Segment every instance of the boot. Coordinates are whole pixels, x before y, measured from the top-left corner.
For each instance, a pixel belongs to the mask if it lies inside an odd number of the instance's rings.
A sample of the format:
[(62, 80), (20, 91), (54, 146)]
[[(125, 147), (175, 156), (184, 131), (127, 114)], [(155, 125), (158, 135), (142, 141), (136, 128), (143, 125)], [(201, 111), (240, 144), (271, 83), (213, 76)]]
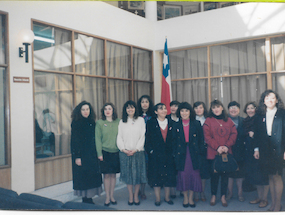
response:
[(94, 199), (90, 198), (83, 197), (82, 200), (83, 203), (94, 204), (93, 200)]

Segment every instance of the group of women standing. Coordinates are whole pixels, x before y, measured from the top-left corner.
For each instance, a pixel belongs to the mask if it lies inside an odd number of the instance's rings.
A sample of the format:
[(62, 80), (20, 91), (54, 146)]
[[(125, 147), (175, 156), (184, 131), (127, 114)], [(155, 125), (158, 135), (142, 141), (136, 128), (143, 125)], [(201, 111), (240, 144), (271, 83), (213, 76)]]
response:
[[(82, 196), (84, 202), (93, 203), (92, 196), (100, 194), (102, 181), (101, 172), (104, 176), (104, 186), (106, 194), (105, 206), (117, 203), (113, 196), (116, 180), (116, 173), (120, 173), (120, 178), (127, 186), (129, 193), (128, 205), (140, 205), (140, 199), (146, 199), (144, 190), (146, 182), (154, 189), (156, 206), (160, 206), (162, 201), (160, 196), (161, 188), (164, 188), (164, 202), (173, 205), (171, 198), (175, 198), (175, 187), (183, 197), (183, 207), (195, 207), (195, 201), (201, 200), (206, 202), (205, 187), (205, 181), (211, 177), (211, 196), (210, 205), (215, 206), (219, 179), (221, 177), (221, 201), (223, 206), (227, 208), (227, 201), (233, 197), (233, 183), (235, 178), (237, 184), (239, 201), (245, 201), (242, 192), (242, 185), (244, 178), (248, 183), (257, 186), (258, 198), (249, 202), (264, 207), (268, 204), (267, 200), (268, 186), (270, 189), (272, 202), (269, 210), (276, 211), (281, 209), (280, 203), (283, 187), (282, 179), (285, 139), (285, 115), (284, 106), (278, 94), (270, 89), (262, 94), (258, 108), (253, 101), (246, 104), (244, 111), (247, 115), (246, 119), (239, 117), (240, 105), (236, 102), (232, 102), (228, 105), (229, 115), (220, 100), (212, 100), (208, 114), (204, 102), (197, 102), (192, 106), (186, 102), (180, 103), (174, 100), (171, 104), (171, 114), (167, 115), (166, 105), (160, 102), (154, 106), (149, 96), (143, 96), (139, 99), (137, 104), (133, 101), (127, 101), (124, 105), (122, 112), (122, 119), (118, 120), (115, 106), (111, 103), (105, 104), (101, 110), (102, 118), (95, 123), (95, 115), (91, 105), (86, 102), (80, 103), (74, 110), (72, 116), (72, 138), (71, 142), (74, 190), (76, 195)], [(216, 154), (229, 153), (234, 155), (240, 169), (232, 173), (218, 173), (214, 171), (213, 165)]]

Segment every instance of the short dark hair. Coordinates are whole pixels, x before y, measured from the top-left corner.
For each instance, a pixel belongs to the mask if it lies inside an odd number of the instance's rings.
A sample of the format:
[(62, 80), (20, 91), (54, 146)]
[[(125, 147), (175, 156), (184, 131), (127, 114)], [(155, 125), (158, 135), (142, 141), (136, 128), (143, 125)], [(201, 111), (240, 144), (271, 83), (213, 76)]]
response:
[(278, 102), (276, 105), (276, 106), (278, 110), (283, 109), (284, 109), (284, 104), (281, 99), (277, 92), (274, 91), (270, 89), (262, 93), (261, 97), (259, 101), (259, 106), (258, 104), (257, 112), (262, 115), (266, 114), (266, 105), (264, 104), (264, 100), (266, 96), (267, 96), (271, 93), (274, 93)]
[(123, 107), (122, 114), (122, 120), (125, 124), (127, 122), (128, 116), (127, 111), (126, 113), (126, 109), (129, 105), (130, 106), (135, 108), (134, 119), (137, 119), (139, 115), (138, 112), (137, 107), (135, 102), (131, 100), (130, 100), (126, 102)]
[(198, 101), (194, 103), (193, 107), (194, 109), (199, 106), (202, 105), (204, 109), (204, 114), (203, 112), (204, 117), (207, 117), (208, 115), (208, 111), (207, 111), (205, 103), (201, 101)]
[(149, 107), (146, 113), (149, 116), (153, 116), (154, 112), (153, 114), (153, 102), (149, 95), (142, 95), (137, 102), (138, 113), (140, 117), (141, 115), (142, 117), (143, 111), (141, 105), (141, 103), (144, 98), (148, 100), (149, 102)]
[(212, 112), (212, 108), (216, 106), (220, 106), (223, 108), (222, 115), (221, 113), (222, 117), (222, 118), (226, 123), (228, 119), (227, 111), (226, 113), (226, 111), (221, 101), (220, 101), (216, 99), (212, 101), (210, 105), (209, 113), (209, 117), (213, 117), (216, 115)]
[(157, 119), (157, 114), (154, 112), (157, 111), (160, 107), (165, 106), (165, 107), (167, 106), (163, 103), (159, 103), (157, 104), (153, 107), (154, 115)]
[(101, 110), (101, 112), (102, 120), (106, 120), (106, 117), (104, 111), (105, 107), (109, 105), (111, 106), (113, 110), (112, 119), (112, 120), (116, 120), (117, 118), (118, 117), (116, 108), (113, 103), (109, 102), (107, 103), (105, 103)]
[(83, 118), (82, 113), (81, 115), (81, 110), (82, 106), (87, 105), (89, 106), (90, 112), (89, 116), (87, 117), (90, 119), (95, 120), (96, 116), (96, 115), (91, 104), (89, 102), (83, 101), (77, 105), (72, 112), (71, 116), (72, 120), (78, 121), (79, 120)]
[(178, 107), (176, 114), (178, 118), (181, 118), (180, 112), (183, 108), (184, 109), (190, 110), (190, 118), (191, 122), (193, 120), (195, 120), (196, 116), (195, 112), (191, 105), (187, 102), (182, 102)]
[(256, 109), (257, 106), (255, 102), (253, 101), (247, 103), (246, 104), (243, 111), (246, 115), (247, 114), (246, 111), (246, 110), (249, 105), (253, 105)]
[(235, 101), (231, 101), (228, 105), (228, 109), (233, 106), (237, 106), (240, 110), (240, 104), (239, 103)]
[(179, 106), (180, 102), (176, 100), (170, 102), (170, 106), (175, 105)]

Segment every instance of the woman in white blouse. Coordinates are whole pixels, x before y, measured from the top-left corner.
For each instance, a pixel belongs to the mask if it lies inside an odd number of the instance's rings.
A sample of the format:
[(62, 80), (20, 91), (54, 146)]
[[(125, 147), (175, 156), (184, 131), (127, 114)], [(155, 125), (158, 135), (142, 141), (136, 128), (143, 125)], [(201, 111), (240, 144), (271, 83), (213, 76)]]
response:
[(282, 174), (283, 170), (283, 163), (285, 155), (284, 153), (285, 139), (285, 114), (284, 105), (281, 99), (277, 93), (271, 90), (266, 90), (261, 96), (259, 104), (257, 111), (258, 114), (255, 122), (254, 141), (254, 157), (260, 160), (261, 167), (264, 172), (269, 175), (269, 184), (271, 196), (271, 205), (268, 211), (281, 211), (281, 204), (280, 204), (283, 188)]
[[(146, 177), (146, 169), (144, 149), (145, 137), (145, 122), (143, 118), (138, 116), (138, 112), (135, 101), (127, 101), (124, 105), (122, 115), (122, 119), (119, 124), (118, 128), (117, 145), (120, 151), (119, 153), (120, 159), (120, 165), (121, 171), (120, 178), (127, 186), (129, 193), (129, 198), (128, 205), (139, 205), (140, 203), (138, 195), (140, 187), (140, 184), (147, 182)], [(133, 191), (133, 185), (134, 187), (134, 194)]]

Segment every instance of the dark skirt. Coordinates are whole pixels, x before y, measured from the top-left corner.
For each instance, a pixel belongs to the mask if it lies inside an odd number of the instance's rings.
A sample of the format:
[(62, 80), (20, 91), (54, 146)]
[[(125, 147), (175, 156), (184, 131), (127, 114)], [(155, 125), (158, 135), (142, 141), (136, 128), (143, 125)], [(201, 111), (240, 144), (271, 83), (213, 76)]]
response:
[(186, 155), (184, 171), (178, 171), (177, 181), (177, 185), (176, 189), (179, 191), (186, 191), (191, 190), (195, 192), (202, 192), (202, 184), (199, 170), (194, 170), (193, 167), (190, 153), (189, 151), (189, 147), (187, 147), (186, 151)]
[(270, 184), (269, 183), (269, 179), (268, 176), (265, 171), (261, 168), (260, 160), (258, 160), (253, 157), (254, 151), (251, 144), (252, 140), (250, 137), (247, 137), (245, 143), (246, 148), (245, 157), (245, 177), (248, 183), (252, 184), (253, 185), (257, 185), (261, 186)]
[(275, 175), (277, 174), (281, 176), (283, 175), (283, 169), (284, 153), (278, 152), (277, 153), (277, 148), (273, 142), (272, 144), (271, 140), (273, 139), (269, 138), (270, 141), (268, 151), (267, 160), (268, 162), (267, 171), (269, 175)]
[(239, 169), (239, 170), (228, 174), (229, 178), (244, 178), (245, 176), (245, 162), (243, 161), (239, 161), (237, 162)]
[(139, 151), (141, 152), (137, 152), (132, 156), (128, 156), (124, 153), (123, 152), (119, 152), (120, 162), (120, 167), (121, 171), (120, 176), (120, 180), (129, 185), (136, 185), (140, 184), (145, 183), (147, 182), (146, 173), (146, 168), (145, 155), (144, 151)]
[(107, 152), (103, 150), (102, 151), (103, 157), (103, 161), (100, 162), (101, 172), (104, 174), (115, 174), (120, 172), (120, 167), (119, 152), (113, 153)]

